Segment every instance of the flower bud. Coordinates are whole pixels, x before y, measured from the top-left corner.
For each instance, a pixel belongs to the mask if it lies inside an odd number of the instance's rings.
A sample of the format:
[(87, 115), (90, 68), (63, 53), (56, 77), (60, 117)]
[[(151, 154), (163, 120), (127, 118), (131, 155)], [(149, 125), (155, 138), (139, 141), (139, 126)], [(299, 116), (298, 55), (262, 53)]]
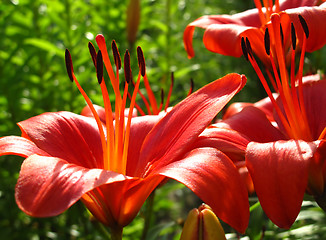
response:
[(130, 0), (127, 9), (127, 39), (130, 44), (133, 44), (136, 40), (138, 29), (138, 28), (140, 21), (140, 14), (141, 10), (140, 5), (140, 0)]
[(184, 225), (180, 240), (225, 240), (225, 234), (223, 229), (218, 219), (210, 207), (206, 204), (202, 204), (198, 209), (194, 209), (189, 212), (188, 216)]

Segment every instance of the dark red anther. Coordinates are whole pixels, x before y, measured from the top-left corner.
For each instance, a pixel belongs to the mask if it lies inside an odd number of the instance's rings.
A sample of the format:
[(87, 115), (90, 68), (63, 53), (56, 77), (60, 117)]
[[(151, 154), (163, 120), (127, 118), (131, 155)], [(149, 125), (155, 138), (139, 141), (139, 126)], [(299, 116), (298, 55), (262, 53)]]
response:
[(309, 36), (309, 29), (307, 24), (304, 18), (300, 15), (298, 15), (301, 25), (305, 33), (307, 39)]
[(250, 42), (248, 38), (246, 36), (246, 48), (249, 56), (252, 58), (252, 50)]
[(97, 56), (96, 51), (94, 46), (90, 41), (88, 44), (89, 51), (92, 58), (93, 63), (96, 68), (96, 60)]
[(192, 78), (190, 80), (190, 92), (191, 94), (194, 88), (194, 82)]
[(165, 90), (161, 89), (161, 105), (163, 105), (164, 101), (164, 91)]
[(241, 47), (243, 54), (243, 55), (248, 62), (249, 58), (248, 60), (248, 54), (246, 44), (243, 36), (241, 39)]
[(291, 23), (291, 35), (292, 45), (292, 49), (295, 50), (296, 48), (296, 34), (295, 30), (294, 25), (295, 24)]
[(128, 50), (126, 50), (124, 57), (124, 69), (125, 79), (128, 84), (132, 81), (133, 77), (132, 76), (132, 71), (130, 65), (130, 55)]
[(140, 70), (142, 76), (144, 77), (146, 72), (145, 60), (144, 57), (143, 52), (141, 48), (141, 47), (138, 46), (137, 49), (137, 53), (138, 63)]
[(98, 82), (100, 85), (103, 79), (103, 59), (102, 55), (101, 50), (99, 50), (97, 55), (96, 62), (97, 76)]
[(111, 46), (114, 58), (115, 65), (117, 66), (120, 71), (121, 68), (121, 59), (120, 54), (117, 47), (115, 40), (113, 40)]
[(190, 78), (190, 87), (187, 95), (188, 97), (191, 93), (192, 94), (194, 87), (194, 82), (192, 78)]
[(267, 27), (265, 33), (264, 38), (265, 50), (267, 55), (270, 55), (270, 40), (269, 31)]
[(171, 72), (171, 87), (173, 87), (174, 83), (174, 72)]
[(73, 75), (74, 69), (73, 71), (73, 66), (72, 62), (71, 55), (68, 49), (66, 49), (65, 52), (65, 60), (67, 72), (69, 77), (72, 82), (74, 81)]
[(281, 39), (281, 43), (284, 44), (284, 35), (282, 26), (280, 23), (280, 33)]

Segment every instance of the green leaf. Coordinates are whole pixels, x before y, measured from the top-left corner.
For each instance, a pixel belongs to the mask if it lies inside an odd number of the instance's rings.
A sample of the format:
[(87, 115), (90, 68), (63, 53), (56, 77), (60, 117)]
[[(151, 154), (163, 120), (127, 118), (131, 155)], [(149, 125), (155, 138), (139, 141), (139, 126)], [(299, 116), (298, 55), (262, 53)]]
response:
[(60, 48), (52, 43), (48, 41), (43, 39), (33, 38), (27, 38), (24, 42), (25, 44), (34, 46), (41, 49), (46, 51), (52, 54), (59, 55), (57, 56), (64, 57), (64, 50)]

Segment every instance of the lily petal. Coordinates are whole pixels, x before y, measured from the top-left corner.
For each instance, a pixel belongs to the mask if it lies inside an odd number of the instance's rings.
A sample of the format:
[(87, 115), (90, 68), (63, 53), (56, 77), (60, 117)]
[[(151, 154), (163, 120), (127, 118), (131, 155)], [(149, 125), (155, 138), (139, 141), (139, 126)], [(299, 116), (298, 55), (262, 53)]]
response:
[[(258, 108), (264, 112), (269, 120), (271, 121), (274, 120), (273, 113), (274, 109), (271, 101), (269, 97), (267, 97), (255, 103), (241, 102), (237, 102), (233, 103), (228, 107), (226, 111), (223, 115), (223, 118), (224, 120), (235, 114), (239, 112), (243, 109), (248, 106), (253, 106)], [(278, 97), (278, 94), (274, 93), (273, 95), (275, 99)]]
[(89, 169), (69, 163), (59, 158), (32, 155), (25, 160), (22, 165), (18, 181), (16, 187), (15, 195), (18, 206), (26, 213), (35, 217), (45, 217), (58, 215), (64, 211), (81, 198), (83, 194), (101, 185), (125, 180), (126, 176), (117, 173), (100, 169)]
[[(309, 30), (309, 36), (307, 40), (307, 51), (312, 52), (318, 50), (326, 44), (326, 28), (325, 24), (326, 18), (326, 8), (320, 7), (299, 7), (301, 8), (289, 9), (284, 12), (289, 16), (291, 20), (294, 24), (298, 35), (299, 41), (303, 42), (302, 41), (303, 37), (303, 30), (299, 21), (298, 14), (300, 14), (305, 20), (308, 26)], [(281, 21), (283, 21), (283, 17), (281, 14)]]
[(163, 116), (164, 115), (146, 115), (144, 116), (136, 117), (132, 119), (131, 124), (129, 140), (129, 145), (132, 147), (129, 147), (128, 152), (128, 157), (127, 170), (126, 174), (129, 176), (136, 176), (135, 173), (137, 165), (139, 160), (140, 150), (142, 146), (143, 142), (145, 138), (155, 125)]
[(192, 94), (174, 107), (150, 132), (145, 139), (140, 154), (139, 169), (144, 169), (147, 164), (147, 168), (143, 174), (150, 169), (159, 168), (168, 164), (184, 154), (188, 146), (192, 144), (200, 133), (204, 130), (216, 115), (237, 92), (242, 88), (246, 81), (245, 75), (230, 74), (209, 84)]
[(36, 146), (33, 142), (28, 139), (22, 137), (12, 136), (7, 136), (9, 137), (4, 137), (0, 138), (0, 156), (5, 155), (11, 155), (11, 154), (20, 156), (25, 158), (31, 155), (36, 154), (47, 156), (49, 156), (48, 154)]
[(192, 151), (182, 160), (172, 163), (160, 169), (159, 174), (176, 180), (184, 184), (190, 189), (207, 204), (210, 206), (218, 217), (243, 234), (249, 222), (249, 207), (247, 190), (241, 179), (237, 169), (230, 159), (225, 155), (223, 153), (212, 148), (200, 148)]
[(57, 113), (46, 113), (39, 115), (18, 123), (23, 133), (22, 136), (28, 136), (38, 147), (54, 157), (58, 157), (75, 164), (90, 168), (102, 168), (100, 166), (103, 162), (103, 156), (99, 133), (98, 128), (93, 118), (86, 117), (68, 112), (59, 112)]
[[(194, 57), (194, 51), (192, 45), (193, 34), (196, 26), (198, 27), (206, 29), (210, 26), (215, 26), (212, 28), (216, 28), (219, 33), (213, 34), (216, 35), (223, 36), (223, 38), (228, 35), (227, 39), (236, 38), (241, 33), (241, 29), (244, 30), (249, 28), (247, 27), (260, 27), (260, 22), (259, 17), (257, 9), (252, 9), (244, 12), (232, 15), (217, 15), (203, 16), (197, 19), (188, 25), (185, 30), (183, 37), (185, 48), (188, 54), (189, 59), (190, 58)], [(226, 54), (226, 51), (228, 51), (230, 55), (238, 57), (242, 55), (241, 50), (240, 53), (238, 48), (233, 52), (229, 45), (226, 46), (227, 50), (224, 50), (222, 46), (216, 46), (216, 49), (220, 50)], [(210, 40), (206, 40), (208, 45), (212, 47), (214, 44), (209, 44)], [(215, 45), (216, 44), (219, 45), (218, 41), (215, 41)], [(211, 37), (209, 33), (207, 37)], [(233, 27), (237, 30), (232, 30)], [(227, 34), (227, 35), (222, 35), (222, 33)], [(223, 28), (222, 25), (226, 25)], [(236, 44), (231, 46), (237, 46)], [(240, 44), (237, 45), (240, 47)], [(220, 26), (221, 28), (217, 27)]]
[(326, 79), (322, 79), (324, 80), (315, 81), (308, 83), (308, 82), (303, 85), (304, 105), (305, 105), (308, 121), (309, 126), (312, 132), (313, 139), (318, 139), (320, 135), (324, 129), (326, 125), (326, 110), (322, 103), (326, 103), (326, 97), (323, 91), (326, 87)]
[[(214, 24), (207, 27), (203, 37), (203, 41), (206, 48), (210, 51), (229, 56), (238, 57), (242, 56), (241, 43), (240, 45), (241, 39), (241, 33), (248, 32), (246, 36), (250, 35), (250, 39), (257, 39), (261, 39), (263, 35), (259, 31), (258, 29), (250, 27), (240, 25), (228, 24)], [(256, 47), (261, 45), (259, 40), (252, 46)]]
[(213, 126), (224, 128), (232, 129), (241, 133), (245, 136), (252, 141), (261, 142), (270, 142), (283, 139), (287, 139), (286, 138), (283, 133), (277, 128), (273, 126), (269, 120), (264, 112), (257, 108), (252, 106), (246, 106), (242, 111), (238, 113), (233, 115), (225, 120), (213, 124)]
[(289, 141), (280, 141), (262, 144), (253, 142), (249, 143), (246, 154), (246, 164), (253, 181), (255, 190), (260, 201), (262, 208), (269, 218), (277, 225), (282, 228), (290, 228), (299, 213), (308, 181), (308, 175), (310, 162), (317, 148), (317, 144), (305, 142), (300, 140), (291, 140)]
[(240, 133), (234, 130), (226, 128), (221, 128), (212, 126), (204, 130), (202, 134), (200, 134), (194, 144), (193, 143), (194, 148), (198, 148), (207, 147), (215, 148), (221, 151), (225, 154), (234, 162), (244, 160), (245, 152), (247, 146), (250, 141), (247, 137)]

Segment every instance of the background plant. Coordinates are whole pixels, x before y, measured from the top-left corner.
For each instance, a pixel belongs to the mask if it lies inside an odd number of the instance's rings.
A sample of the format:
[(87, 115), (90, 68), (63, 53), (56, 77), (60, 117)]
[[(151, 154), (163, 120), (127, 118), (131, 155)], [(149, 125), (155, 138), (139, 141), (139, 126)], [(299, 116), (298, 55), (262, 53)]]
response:
[[(255, 101), (264, 96), (259, 83), (251, 68), (242, 58), (236, 59), (211, 53), (204, 48), (201, 39), (204, 32), (197, 28), (194, 36), (195, 58), (188, 60), (182, 41), (183, 31), (188, 23), (205, 14), (230, 14), (254, 7), (253, 0), (181, 0), (177, 1), (167, 0), (141, 0), (140, 23), (135, 43), (127, 42), (126, 25), (128, 0), (60, 0), (2, 0), (0, 5), (0, 136), (21, 134), (15, 123), (44, 112), (65, 110), (79, 113), (85, 105), (81, 96), (67, 77), (64, 62), (64, 49), (69, 48), (73, 57), (76, 74), (81, 84), (95, 103), (102, 105), (100, 90), (88, 51), (87, 43), (94, 40), (95, 34), (102, 33), (108, 41), (115, 39), (122, 53), (128, 47), (132, 56), (133, 69), (137, 69), (135, 49), (139, 44), (142, 48), (146, 59), (148, 77), (159, 101), (160, 89), (168, 89), (170, 82), (170, 73), (174, 72), (175, 82), (171, 102), (171, 106), (186, 96), (190, 86), (190, 79), (193, 79), (196, 89), (231, 72), (245, 73), (248, 78), (248, 84), (242, 92), (236, 96), (235, 101)], [(46, 219), (29, 218), (17, 208), (14, 198), (14, 189), (22, 159), (17, 157), (8, 156), (0, 158), (0, 235), (5, 239), (106, 239), (102, 227), (89, 219), (89, 215), (82, 204), (77, 204), (60, 216)], [(152, 217), (151, 227), (147, 239), (178, 239), (184, 219), (191, 208), (198, 207), (201, 202), (189, 191), (176, 182), (170, 182), (163, 187), (157, 190), (153, 205), (155, 213)], [(320, 239), (326, 236), (325, 215), (308, 200), (304, 204), (300, 219), (289, 231), (280, 230), (267, 220), (259, 206), (254, 205), (250, 224), (246, 234), (253, 239), (259, 239), (264, 231), (265, 239), (300, 238)], [(124, 230), (126, 239), (140, 239), (144, 221), (143, 210), (133, 223)], [(307, 71), (315, 72), (318, 68), (323, 71), (325, 55), (323, 50), (309, 55)], [(225, 226), (230, 238), (237, 236)], [(144, 204), (145, 211), (149, 204)]]

